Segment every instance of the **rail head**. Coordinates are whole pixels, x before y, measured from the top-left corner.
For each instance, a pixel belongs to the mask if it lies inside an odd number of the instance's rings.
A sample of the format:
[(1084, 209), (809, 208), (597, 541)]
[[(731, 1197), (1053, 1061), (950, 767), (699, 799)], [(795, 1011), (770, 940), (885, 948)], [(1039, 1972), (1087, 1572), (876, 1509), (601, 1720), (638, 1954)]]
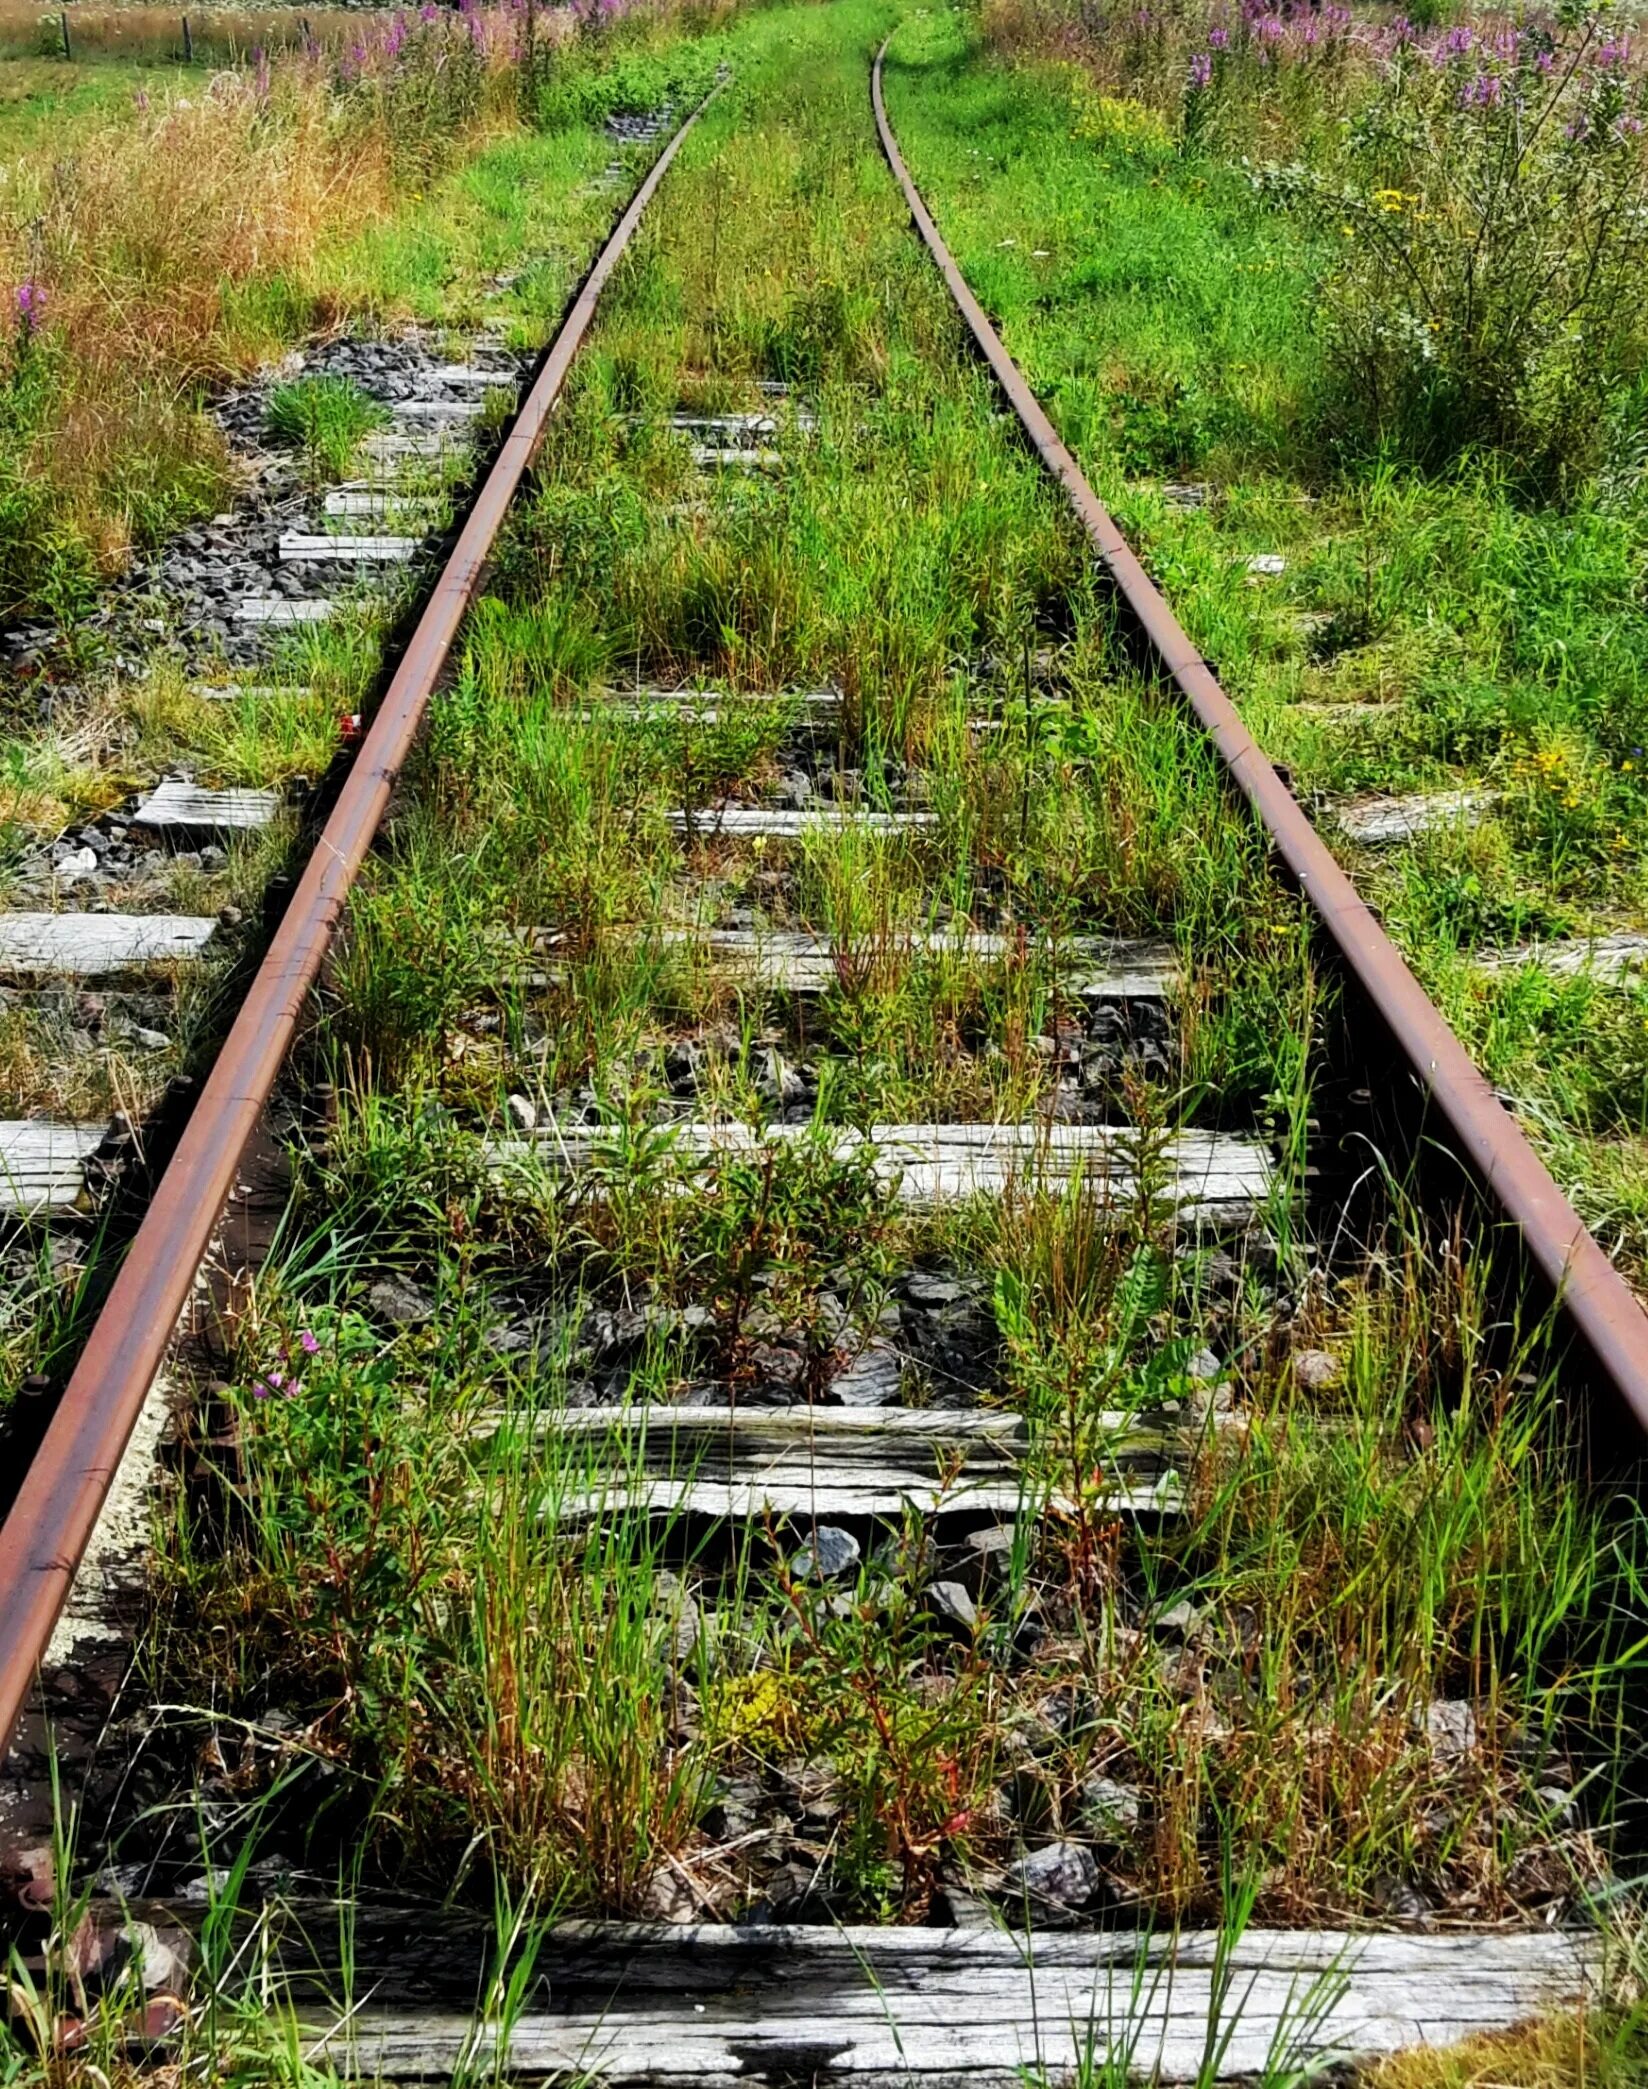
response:
[(1644, 1436), (1648, 1434), (1648, 1316), (1423, 988), (1239, 716), (1236, 709), (1063, 442), (963, 277), (900, 152), (886, 109), (882, 72), (891, 32), (876, 53), (870, 83), (879, 140), (916, 225), (981, 353), (1044, 465), (1062, 486), (1105, 571), (1162, 668), (1202, 726), (1351, 976), (1359, 983), (1418, 1082), (1447, 1125), (1461, 1160), (1511, 1221), (1605, 1380)]
[(304, 1005), (482, 574), (509, 505), (530, 464), (607, 282), (687, 136), (722, 89), (719, 82), (671, 137), (609, 234), (564, 318), (422, 611), (274, 937), (222, 1046), (0, 1533), (0, 1754), (8, 1745), (137, 1420), (178, 1323), (231, 1190), (243, 1151), (280, 1071)]

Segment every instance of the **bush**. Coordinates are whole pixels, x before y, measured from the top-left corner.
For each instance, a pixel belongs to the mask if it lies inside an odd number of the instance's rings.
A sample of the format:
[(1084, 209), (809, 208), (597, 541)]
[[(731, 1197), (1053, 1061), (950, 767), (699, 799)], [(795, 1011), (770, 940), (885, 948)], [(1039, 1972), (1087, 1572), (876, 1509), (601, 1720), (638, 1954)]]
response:
[(1343, 158), (1328, 174), (1296, 165), (1261, 176), (1268, 187), (1304, 208), (1339, 251), (1323, 285), (1322, 319), (1336, 355), (1337, 408), (1344, 431), (1434, 463), (1473, 446), (1514, 454), (1535, 481), (1595, 464), (1609, 396), (1644, 360), (1640, 275), (1648, 250), (1648, 162), (1643, 149), (1643, 88), (1627, 71), (1625, 46), (1599, 15), (1578, 22), (1506, 26), (1490, 37), (1458, 27), (1428, 46), (1401, 36), (1368, 101), (1347, 128)]
[(266, 427), (273, 440), (302, 452), (310, 475), (316, 482), (341, 480), (350, 471), (357, 448), (367, 434), (390, 421), (389, 410), (346, 375), (310, 375), (274, 388), (266, 408)]

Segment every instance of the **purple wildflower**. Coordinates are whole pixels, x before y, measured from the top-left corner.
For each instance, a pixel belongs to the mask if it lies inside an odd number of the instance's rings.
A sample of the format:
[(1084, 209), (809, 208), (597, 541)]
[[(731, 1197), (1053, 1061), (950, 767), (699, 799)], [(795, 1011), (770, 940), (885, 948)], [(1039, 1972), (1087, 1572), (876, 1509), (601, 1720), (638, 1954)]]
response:
[(1229, 31), (1222, 27), (1213, 27), (1208, 34), (1208, 43), (1213, 50), (1222, 50), (1228, 47), (1229, 39)]
[(47, 303), (45, 289), (37, 282), (29, 280), (19, 285), (15, 292), (15, 309), (19, 331), (25, 338), (32, 337), (39, 329), (43, 321)]
[(316, 1336), (310, 1331), (306, 1329), (300, 1332), (299, 1339), (300, 1347), (305, 1355), (312, 1356), (318, 1354), (321, 1346)]

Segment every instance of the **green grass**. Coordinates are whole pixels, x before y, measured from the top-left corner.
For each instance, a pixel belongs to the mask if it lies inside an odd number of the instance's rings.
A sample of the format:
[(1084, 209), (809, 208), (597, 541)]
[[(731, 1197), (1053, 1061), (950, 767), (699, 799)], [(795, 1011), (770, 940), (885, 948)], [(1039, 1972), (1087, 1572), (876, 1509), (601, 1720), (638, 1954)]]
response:
[(102, 62), (68, 63), (56, 57), (0, 57), (0, 154), (21, 153), (49, 144), (60, 152), (78, 131), (96, 123), (136, 117), (135, 97), (140, 94), (157, 95), (172, 90), (196, 91), (208, 76), (203, 69), (178, 66), (158, 75), (153, 65)]
[[(1249, 1231), (1178, 1229), (1163, 1196), (1174, 1135), (1221, 1123), (1308, 1154), (1317, 1029), (1332, 1012), (1304, 927), (1200, 738), (1129, 663), (1062, 500), (1005, 424), (874, 148), (865, 79), (890, 11), (872, 0), (755, 12), (727, 31), (738, 79), (694, 137), (611, 287), (359, 885), (293, 1062), (292, 1205), (183, 1427), (183, 1487), (164, 1499), (141, 1681), (167, 1712), (146, 1735), (153, 1804), (118, 1822), (117, 1847), (166, 1883), (243, 1862), (257, 1837), (343, 1889), (498, 1909), (501, 1931), (561, 1914), (678, 1915), (683, 1871), (698, 1914), (920, 1921), (1055, 1837), (1085, 1843), (1103, 1872), (1102, 1917), (1154, 1929), (1385, 1921), (1406, 1895), (1449, 1924), (1586, 1920), (1631, 1863), (1641, 1518), (1574, 1485), (1570, 1419), (1543, 1328), (1508, 1328), (1473, 1247), (1420, 1226), (1398, 1190), (1351, 1235), (1318, 1239), (1290, 1174)], [(870, 1529), (840, 1584), (805, 1573), (806, 1517), (712, 1532), (634, 1506), (628, 1485), (670, 1467), (665, 1406), (826, 1398), (847, 1355), (878, 1333), (896, 1345), (899, 1398), (915, 1411), (959, 1399), (1024, 1427), (1023, 1499), (981, 1556), (913, 1510)], [(1117, 1049), (1084, 1102), (1127, 1135), (1136, 1177), (900, 1211), (847, 1133), (895, 1121), (1033, 1122), (1060, 1103), (1060, 1060), (1098, 1047), (1046, 944), (1106, 932), (1164, 939), (1181, 963), (1155, 1055)], [(293, 643), (281, 679), (316, 687), (258, 709), (204, 705), (156, 674), (127, 712), (140, 751), (178, 742), (226, 779), (321, 751), (327, 710), (357, 707), (378, 666), (377, 632), (361, 617)], [(1308, 536), (1284, 498), (1299, 365), (1296, 290), (1266, 277), (1269, 315), (1197, 314), (1263, 365), (1264, 411), (1218, 423), (1231, 483), (1263, 460), (1267, 523), (1292, 549)], [(866, 809), (922, 808), (930, 827), (745, 845), (712, 832), (713, 806), (793, 795), (797, 768)], [(189, 2029), (179, 2066), (299, 2078), (257, 1954)], [(816, 998), (760, 986), (676, 933), (708, 924), (826, 934), (839, 962)], [(460, 304), (540, 202), (492, 187), (448, 186), (458, 225), (422, 279)], [(1161, 406), (1199, 351), (1172, 327), (1172, 242), (1138, 283), (1089, 231), (1095, 311), (1156, 315), (1162, 376), (1128, 395)], [(754, 409), (785, 378), (776, 474), (697, 474), (667, 415)], [(1160, 531), (1239, 632), (1272, 599), (1231, 571), (1227, 511), (1185, 520), (1153, 500)], [(1092, 363), (1090, 426), (1186, 471), (1208, 455), (1102, 385)], [(610, 691), (655, 682), (723, 692), (716, 724), (602, 708)], [(1143, 1457), (1178, 1472), (1180, 1513), (1118, 1513), (1114, 1483)], [(695, 1164), (676, 1132), (684, 1116), (785, 1135)], [(947, 1285), (963, 1351), (924, 1348), (911, 1274)], [(500, 1153), (524, 1110), (595, 1149), (563, 1170), (552, 1139)], [(962, 925), (1001, 933), (996, 957), (926, 952), (916, 938)], [(1177, 202), (1249, 225), (1242, 196), (1196, 173)], [(778, 1806), (807, 1890), (784, 1895), (763, 1831)], [(1131, 222), (1178, 194), (1154, 145)], [(1053, 130), (1015, 162), (1025, 181), (1060, 167)], [(967, 114), (976, 74), (961, 68), (928, 105)], [(838, 688), (840, 717), (811, 725), (802, 692)], [(940, 1608), (934, 1584), (961, 1578), (975, 1615)], [(961, 177), (994, 134), (975, 106)]]
[[(1513, 974), (1496, 980), (1468, 962), (1479, 949), (1642, 926), (1645, 917), (1644, 656), (1636, 593), (1646, 514), (1636, 482), (1606, 475), (1547, 505), (1528, 497), (1490, 456), (1433, 476), (1335, 449), (1315, 291), (1326, 262), (1307, 231), (1257, 195), (1242, 167), (1162, 149), (1159, 135), (1086, 136), (1070, 67), (998, 65), (946, 14), (901, 28), (887, 73), (893, 121), (958, 258), (1086, 469), (1263, 743), (1323, 818), (1347, 794), (1480, 785), (1498, 796), (1480, 828), (1348, 860), (1427, 987), (1494, 1081), (1512, 1094), (1590, 1222), (1634, 1273), (1648, 1247), (1648, 1207), (1638, 1190), (1648, 1107), (1641, 1049), (1648, 1009), (1641, 990)], [(1203, 482), (1205, 506), (1171, 506), (1162, 483)], [(1247, 562), (1261, 552), (1287, 560), (1279, 578), (1254, 578)]]
[[(361, 1861), (404, 1889), (629, 1915), (649, 1911), (680, 1861), (729, 1917), (761, 1900), (764, 1876), (704, 1841), (727, 1779), (787, 1792), (804, 1766), (839, 1806), (813, 1850), (819, 1918), (913, 1919), (1056, 1834), (1091, 1842), (1122, 1906), (1147, 1923), (1379, 1918), (1395, 1882), (1463, 1920), (1579, 1906), (1606, 1877), (1625, 1767), (1637, 1531), (1577, 1492), (1542, 1331), (1507, 1339), (1474, 1261), (1429, 1244), (1398, 1202), (1364, 1243), (1312, 1244), (1285, 1180), (1266, 1232), (1197, 1245), (1163, 1216), (1166, 1141), (1188, 1122), (1303, 1136), (1324, 994), (1290, 901), (1197, 736), (1128, 667), (1059, 496), (1006, 430), (873, 148), (864, 78), (886, 11), (849, 0), (823, 10), (762, 12), (732, 32), (739, 69), (615, 280), (348, 920), (304, 1061), (335, 1098), (324, 1141), (300, 1144), (290, 1225), (200, 1431), (233, 1435), (224, 1521), (179, 1511), (149, 1674), (169, 1702), (288, 1706), (340, 1770), (345, 1798), (314, 1826), (310, 1862)], [(722, 1551), (622, 1500), (643, 1453), (635, 1428), (578, 1431), (578, 1407), (757, 1397), (780, 1346), (804, 1398), (889, 1310), (912, 1267), (958, 1283), (980, 1330), (980, 1398), (1026, 1423), (1025, 1506), (962, 1631), (935, 1614), (930, 1584), (959, 1570), (918, 1515), (870, 1535), (850, 1583), (823, 1590), (798, 1571), (803, 1532), (756, 1519)], [(897, 1211), (842, 1131), (899, 1120), (1034, 1121), (1075, 1024), (1039, 938), (1120, 931), (1165, 937), (1183, 958), (1165, 1062), (1118, 1059), (1102, 1107), (1137, 1146), (1138, 1190), (1108, 1204), (1094, 1182), (923, 1215)], [(825, 682), (844, 693), (822, 749), (849, 799), (934, 813), (913, 836), (821, 829), (798, 844), (739, 845), (707, 831), (715, 799), (769, 800), (799, 759), (797, 691)], [(662, 932), (708, 921), (827, 933), (842, 961), (816, 1001), (756, 988)], [(817, 425), (780, 417), (781, 473), (697, 478), (667, 413), (750, 408), (787, 372)], [(1108, 1490), (1134, 1436), (1177, 1447), (1184, 1515), (1118, 1517)], [(598, 713), (603, 689), (640, 680), (743, 693), (714, 726)], [(568, 1177), (545, 1148), (499, 1160), (513, 1101), (605, 1139)], [(670, 1129), (686, 1113), (790, 1131), (790, 1143), (690, 1165)], [(1011, 930), (1002, 959), (924, 958), (911, 935), (950, 922)], [(907, 1356), (900, 1389), (917, 1406), (952, 1394), (948, 1367)], [(1475, 1729), (1455, 1756), (1432, 1730), (1435, 1701), (1469, 1702)], [(1094, 1825), (1097, 1777), (1135, 1792), (1135, 1818)], [(397, 1331), (372, 1292), (389, 1271), (420, 1289)], [(1553, 1824), (1550, 1790), (1589, 1779), (1582, 1824)], [(1208, 1348), (1233, 1421), (1209, 1428)]]
[(277, 443), (301, 451), (310, 480), (318, 485), (348, 477), (360, 445), (367, 435), (389, 423), (390, 410), (347, 376), (309, 375), (278, 386), (270, 393), (265, 416), (267, 432)]

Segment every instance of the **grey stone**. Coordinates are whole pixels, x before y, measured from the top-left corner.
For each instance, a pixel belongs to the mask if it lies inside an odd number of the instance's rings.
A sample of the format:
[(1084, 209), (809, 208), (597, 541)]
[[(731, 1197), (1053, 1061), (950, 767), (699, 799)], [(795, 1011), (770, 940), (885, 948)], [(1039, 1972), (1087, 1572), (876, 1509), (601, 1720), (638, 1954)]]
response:
[(931, 1583), (926, 1592), (928, 1605), (941, 1620), (970, 1635), (977, 1628), (978, 1614), (973, 1598), (961, 1583), (946, 1580)]
[(917, 1271), (907, 1277), (903, 1286), (904, 1294), (912, 1303), (923, 1306), (936, 1307), (958, 1303), (966, 1294), (966, 1287), (958, 1281)]
[(897, 1401), (901, 1390), (902, 1368), (900, 1357), (891, 1345), (878, 1337), (872, 1339), (831, 1383), (829, 1390), (834, 1399), (847, 1406), (868, 1407), (886, 1405)]
[(506, 1100), (506, 1109), (512, 1123), (518, 1131), (529, 1132), (535, 1130), (538, 1122), (538, 1112), (536, 1106), (525, 1096), (511, 1093)]
[(805, 1094), (805, 1084), (797, 1070), (788, 1064), (776, 1049), (770, 1049), (765, 1056), (764, 1070), (757, 1084), (757, 1092), (764, 1101), (781, 1106), (798, 1103)]
[(1101, 1774), (1087, 1780), (1080, 1789), (1079, 1810), (1082, 1823), (1098, 1840), (1122, 1840), (1139, 1825), (1141, 1810), (1140, 1794), (1136, 1789)]
[(1293, 1358), (1293, 1373), (1296, 1383), (1306, 1391), (1323, 1391), (1336, 1386), (1342, 1378), (1342, 1368), (1337, 1358), (1322, 1350), (1308, 1350), (1300, 1353)]
[(1410, 1883), (1392, 1875), (1386, 1874), (1375, 1877), (1370, 1888), (1371, 1897), (1384, 1914), (1396, 1920), (1424, 1923), (1431, 1913), (1430, 1903), (1422, 1893)]
[(1030, 1853), (1005, 1868), (1000, 1893), (1008, 1902), (1029, 1902), (1031, 1906), (1072, 1913), (1088, 1908), (1098, 1897), (1103, 1887), (1103, 1874), (1091, 1849), (1083, 1844), (1060, 1840)]
[(1470, 1701), (1438, 1699), (1430, 1702), (1425, 1715), (1425, 1733), (1433, 1757), (1441, 1761), (1455, 1760), (1468, 1754), (1476, 1747), (1478, 1735), (1475, 1713)]
[(178, 1925), (132, 1921), (125, 1925), (124, 1936), (141, 1968), (142, 1984), (145, 1992), (151, 1994), (163, 1991), (181, 1994), (187, 1992), (192, 1951), (190, 1937)]
[(860, 1544), (850, 1533), (836, 1526), (822, 1525), (815, 1530), (811, 1543), (801, 1548), (792, 1559), (792, 1571), (798, 1579), (832, 1580), (841, 1578), (856, 1569), (861, 1556)]
[(407, 1328), (424, 1324), (434, 1317), (435, 1303), (433, 1295), (402, 1274), (392, 1273), (373, 1284), (367, 1295), (368, 1310), (378, 1319), (396, 1327)]
[(662, 1923), (686, 1924), (702, 1920), (704, 1913), (692, 1891), (675, 1867), (666, 1863), (658, 1866), (648, 1877), (639, 1895), (639, 1914), (643, 1920)]
[(752, 1779), (730, 1780), (722, 1786), (711, 1809), (708, 1826), (724, 1840), (735, 1841), (753, 1832), (763, 1823), (771, 1809), (760, 1783)]
[(962, 1930), (995, 1930), (998, 1926), (998, 1920), (987, 1903), (957, 1886), (947, 1884), (939, 1886), (932, 1905), (932, 1920), (939, 1926), (947, 1925)]
[(799, 1392), (806, 1377), (807, 1360), (800, 1350), (781, 1343), (762, 1342), (752, 1345), (748, 1360), (760, 1383), (765, 1389), (791, 1394)]

